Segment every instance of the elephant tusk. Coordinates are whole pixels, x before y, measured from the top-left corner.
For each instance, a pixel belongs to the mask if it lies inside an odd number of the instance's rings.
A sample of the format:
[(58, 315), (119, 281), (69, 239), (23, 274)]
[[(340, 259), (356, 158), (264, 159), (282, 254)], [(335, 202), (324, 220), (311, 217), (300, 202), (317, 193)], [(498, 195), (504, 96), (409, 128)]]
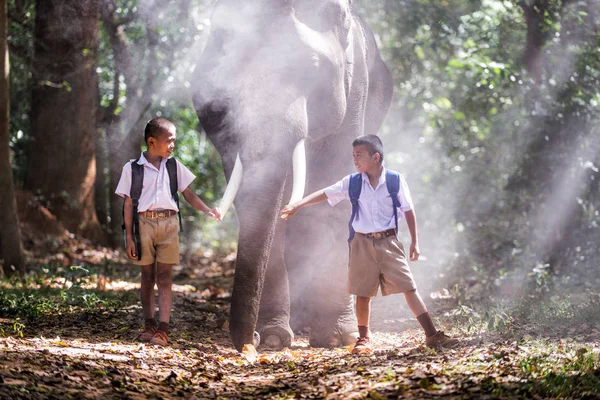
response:
[(289, 203), (291, 204), (303, 199), (306, 180), (306, 163), (305, 140), (301, 139), (297, 144), (293, 152), (293, 185), (291, 197)]
[(243, 171), (243, 167), (238, 152), (236, 159), (234, 167), (229, 181), (224, 194), (221, 200), (219, 207), (220, 212), (222, 217), (224, 217), (234, 200), (237, 194), (240, 187), (242, 178)]

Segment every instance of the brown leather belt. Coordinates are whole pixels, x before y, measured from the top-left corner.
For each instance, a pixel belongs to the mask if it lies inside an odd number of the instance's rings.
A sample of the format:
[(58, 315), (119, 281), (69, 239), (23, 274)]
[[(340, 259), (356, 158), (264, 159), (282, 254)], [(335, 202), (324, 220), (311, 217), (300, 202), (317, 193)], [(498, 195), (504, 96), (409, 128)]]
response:
[(380, 232), (375, 232), (366, 234), (362, 233), (359, 233), (359, 234), (368, 238), (379, 239), (380, 239), (391, 236), (395, 236), (396, 234), (395, 229), (388, 229), (388, 230)]
[(146, 210), (148, 211), (139, 212), (139, 215), (146, 218), (151, 219), (164, 219), (168, 218), (177, 214), (178, 213), (174, 210)]

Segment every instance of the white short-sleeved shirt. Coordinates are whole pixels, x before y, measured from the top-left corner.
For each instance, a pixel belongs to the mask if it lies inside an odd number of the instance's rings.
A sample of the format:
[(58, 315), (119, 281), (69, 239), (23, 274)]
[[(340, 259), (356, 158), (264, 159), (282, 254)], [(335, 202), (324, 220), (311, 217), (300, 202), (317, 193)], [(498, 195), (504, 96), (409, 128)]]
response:
[[(393, 202), (386, 186), (386, 169), (384, 168), (380, 177), (376, 188), (373, 188), (366, 173), (362, 173), (362, 189), (358, 200), (359, 208), (357, 218), (355, 218), (352, 225), (355, 231), (361, 233), (368, 233), (379, 232), (391, 229), (395, 229), (396, 225), (394, 218)], [(342, 200), (350, 200), (349, 191), (350, 174), (338, 182), (324, 190), (330, 205), (334, 206)], [(413, 209), (413, 205), (409, 189), (403, 175), (400, 173), (400, 188), (397, 196), (400, 203), (400, 212), (396, 213), (400, 221), (403, 217), (403, 213)]]
[[(168, 209), (179, 211), (176, 203), (171, 195), (170, 182), (166, 166), (167, 158), (161, 161), (159, 169), (146, 160), (143, 152), (138, 161), (138, 164), (143, 165), (144, 169), (143, 185), (138, 207), (139, 212), (150, 210)], [(115, 191), (116, 194), (124, 198), (130, 196), (131, 182), (131, 162), (124, 164), (120, 180)], [(178, 183), (178, 191), (183, 192), (196, 177), (190, 170), (176, 159)]]

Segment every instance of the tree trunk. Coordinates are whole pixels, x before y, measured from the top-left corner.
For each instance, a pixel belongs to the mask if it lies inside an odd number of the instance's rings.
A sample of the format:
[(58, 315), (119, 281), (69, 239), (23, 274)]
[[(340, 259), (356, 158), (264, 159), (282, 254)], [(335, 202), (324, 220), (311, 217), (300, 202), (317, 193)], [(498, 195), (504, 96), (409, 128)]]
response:
[(9, 63), (7, 37), (7, 2), (0, 2), (0, 193), (3, 193), (0, 197), (0, 241), (2, 254), (4, 259), (3, 270), (5, 275), (11, 275), (15, 273), (24, 274), (24, 255), (21, 240), (21, 233), (17, 214), (11, 162), (10, 157), (9, 134)]
[(34, 84), (31, 111), (31, 138), (30, 155), (25, 184), (27, 188), (44, 196), (50, 201), (52, 210), (70, 231), (97, 241), (101, 240), (102, 235), (94, 204), (94, 183), (96, 175), (95, 152), (97, 93), (96, 55), (98, 44), (99, 5), (97, 0), (84, 1), (54, 0), (36, 0), (36, 23), (34, 35)]
[(523, 56), (523, 63), (529, 75), (537, 85), (540, 82), (544, 63), (542, 50), (546, 40), (546, 35), (543, 30), (544, 14), (548, 8), (547, 1), (541, 0), (536, 0), (530, 4), (528, 2), (520, 1), (519, 4), (523, 10), (527, 29), (525, 49)]
[(97, 218), (105, 233), (108, 225), (108, 178), (109, 172), (107, 172), (108, 166), (108, 159), (106, 137), (105, 132), (98, 132), (96, 138), (96, 163), (95, 194), (95, 203)]

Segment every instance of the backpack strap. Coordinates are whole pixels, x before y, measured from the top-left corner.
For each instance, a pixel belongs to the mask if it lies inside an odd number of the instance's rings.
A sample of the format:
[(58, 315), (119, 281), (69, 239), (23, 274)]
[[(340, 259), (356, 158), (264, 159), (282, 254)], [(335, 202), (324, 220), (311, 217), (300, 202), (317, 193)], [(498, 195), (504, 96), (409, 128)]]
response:
[(395, 224), (396, 236), (397, 238), (399, 233), (398, 224), (398, 218), (397, 211), (401, 205), (398, 199), (398, 194), (400, 187), (400, 174), (396, 172), (392, 171), (386, 169), (386, 184), (387, 188), (392, 200), (393, 204), (393, 208)]
[(350, 220), (348, 225), (349, 227), (349, 236), (348, 240), (349, 244), (353, 239), (355, 234), (355, 232), (352, 225), (354, 220), (359, 220), (358, 211), (359, 207), (358, 202), (360, 195), (362, 187), (362, 177), (360, 173), (355, 173), (350, 176), (349, 185), (349, 195), (352, 206), (352, 212)]
[(169, 158), (166, 163), (170, 184), (170, 188), (172, 197), (175, 201), (177, 205), (179, 211), (178, 211), (180, 230), (180, 232), (183, 232), (182, 221), (179, 203), (178, 188), (178, 183), (177, 166), (175, 158)]
[[(139, 199), (141, 195), (143, 185), (144, 169), (143, 165), (138, 164), (139, 157), (138, 159), (130, 161), (132, 174), (131, 179), (130, 197), (132, 200), (132, 204), (133, 208), (132, 213), (133, 220), (132, 231), (136, 249), (138, 261), (141, 260), (141, 244), (139, 228), (139, 215), (138, 213)], [(122, 228), (125, 232), (124, 213), (124, 204), (123, 206), (123, 223)]]

